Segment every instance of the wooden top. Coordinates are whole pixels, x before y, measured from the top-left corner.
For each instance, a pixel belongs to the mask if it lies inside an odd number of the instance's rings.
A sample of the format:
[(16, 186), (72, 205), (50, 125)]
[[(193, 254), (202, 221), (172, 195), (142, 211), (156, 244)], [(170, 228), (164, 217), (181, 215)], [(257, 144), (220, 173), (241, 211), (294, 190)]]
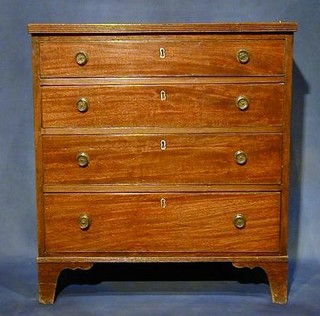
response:
[(221, 33), (258, 32), (292, 32), (297, 31), (297, 22), (278, 22), (246, 23), (182, 23), (144, 24), (28, 24), (28, 31), (32, 34), (48, 34), (52, 33), (67, 34), (111, 34), (122, 33), (126, 34), (151, 33)]

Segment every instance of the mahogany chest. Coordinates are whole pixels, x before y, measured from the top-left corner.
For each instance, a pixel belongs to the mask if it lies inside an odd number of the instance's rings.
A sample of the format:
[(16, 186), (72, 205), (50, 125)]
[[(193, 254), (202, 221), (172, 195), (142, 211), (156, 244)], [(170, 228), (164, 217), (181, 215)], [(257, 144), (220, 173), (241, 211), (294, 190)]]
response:
[(297, 28), (296, 23), (161, 24), (107, 24), (101, 25), (29, 24), (28, 29), (32, 36), (33, 61), (38, 240), (39, 302), (53, 304), (58, 276), (63, 269), (89, 269), (96, 262), (231, 262), (236, 267), (262, 267), (268, 276), (273, 303), (285, 303), (287, 299), (287, 274), (288, 266), (287, 247), (290, 123), (293, 33)]

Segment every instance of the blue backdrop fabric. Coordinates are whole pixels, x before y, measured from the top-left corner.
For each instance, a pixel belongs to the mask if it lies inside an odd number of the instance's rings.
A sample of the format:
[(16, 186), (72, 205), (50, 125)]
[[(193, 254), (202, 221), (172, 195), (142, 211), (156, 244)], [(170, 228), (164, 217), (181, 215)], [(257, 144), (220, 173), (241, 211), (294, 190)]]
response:
[[(320, 213), (320, 134), (318, 130), (320, 117), (320, 87), (319, 83), (320, 65), (320, 0), (284, 0), (280, 1), (250, 0), (205, 0), (201, 1), (181, 0), (139, 0), (135, 1), (125, 0), (0, 0), (0, 101), (1, 105), (0, 126), (0, 146), (1, 150), (0, 169), (0, 242), (0, 315), (76, 315), (229, 315), (320, 315), (319, 293), (320, 289), (320, 237), (319, 233)], [(31, 43), (26, 27), (28, 23), (132, 23), (183, 22), (224, 22), (275, 21), (298, 21), (300, 30), (295, 34), (293, 81), (292, 134), (289, 224), (289, 249), (290, 261), (289, 282), (290, 288), (288, 305), (280, 306), (271, 304), (268, 285), (260, 282), (264, 275), (258, 271), (235, 270), (228, 265), (151, 265), (143, 266), (126, 265), (118, 267), (111, 265), (99, 265), (91, 271), (64, 273), (61, 277), (61, 292), (54, 306), (42, 306), (37, 303), (37, 288), (36, 259), (37, 253), (35, 195), (35, 176), (33, 140), (33, 115)]]

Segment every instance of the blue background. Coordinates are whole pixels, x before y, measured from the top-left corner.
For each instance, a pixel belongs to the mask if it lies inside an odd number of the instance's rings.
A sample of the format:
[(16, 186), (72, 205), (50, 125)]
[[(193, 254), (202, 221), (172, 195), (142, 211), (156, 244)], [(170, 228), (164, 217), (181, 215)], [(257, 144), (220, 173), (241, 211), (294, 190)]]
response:
[[(280, 1), (252, 0), (235, 1), (227, 0), (208, 1), (140, 0), (136, 1), (122, 0), (110, 1), (84, 0), (0, 0), (0, 105), (0, 208), (0, 315), (54, 315), (60, 313), (64, 315), (180, 315), (246, 315), (251, 314), (320, 315), (319, 295), (320, 285), (320, 239), (319, 235), (320, 211), (320, 145), (319, 127), (320, 109), (319, 105), (320, 95), (319, 85), (320, 63), (320, 0), (284, 0)], [(31, 50), (30, 38), (25, 25), (30, 22), (61, 23), (164, 22), (218, 22), (275, 21), (298, 21), (299, 30), (295, 37), (294, 60), (294, 80), (292, 132), (292, 151), (289, 245), (290, 264), (289, 283), (290, 288), (288, 305), (280, 306), (271, 304), (268, 285), (259, 281), (265, 276), (258, 270), (250, 271), (234, 269), (228, 265), (219, 264), (163, 265), (99, 265), (90, 272), (64, 272), (60, 280), (69, 279), (75, 283), (66, 283), (54, 306), (42, 306), (37, 304), (37, 279), (35, 259), (37, 255), (36, 236), (35, 187), (33, 141), (33, 116)]]

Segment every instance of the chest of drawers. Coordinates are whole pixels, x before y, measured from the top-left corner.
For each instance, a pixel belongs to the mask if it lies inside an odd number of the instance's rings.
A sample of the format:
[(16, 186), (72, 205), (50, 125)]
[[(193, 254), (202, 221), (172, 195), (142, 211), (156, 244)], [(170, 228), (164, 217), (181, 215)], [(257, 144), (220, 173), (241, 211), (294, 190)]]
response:
[(267, 272), (273, 301), (277, 303), (285, 303), (287, 299), (287, 213), (289, 182), (289, 160), (293, 33), (298, 26), (294, 23), (240, 23), (232, 24), (72, 25), (62, 24), (29, 24), (29, 31), (32, 35), (35, 119), (36, 178), (37, 186), (39, 299), (40, 303), (53, 303), (58, 275), (64, 269), (89, 269), (96, 262), (231, 262), (236, 267), (261, 267)]

